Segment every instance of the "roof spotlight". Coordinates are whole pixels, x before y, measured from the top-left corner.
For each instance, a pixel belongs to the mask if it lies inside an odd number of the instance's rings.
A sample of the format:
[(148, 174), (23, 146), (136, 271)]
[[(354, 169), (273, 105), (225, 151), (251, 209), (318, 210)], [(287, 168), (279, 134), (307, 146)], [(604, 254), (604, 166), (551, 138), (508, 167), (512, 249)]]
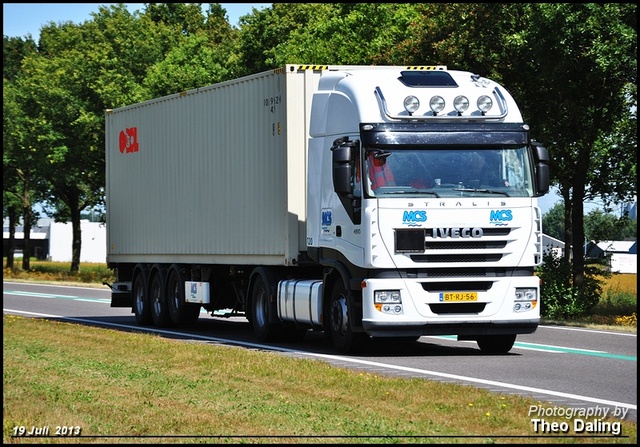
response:
[(445, 100), (440, 96), (433, 96), (430, 100), (429, 104), (431, 109), (435, 115), (444, 110), (445, 106)]
[(420, 105), (420, 102), (417, 97), (413, 96), (407, 96), (404, 100), (404, 107), (407, 112), (411, 115), (417, 111)]
[(467, 97), (460, 95), (461, 96), (457, 96), (454, 100), (454, 109), (460, 114), (465, 111), (469, 108), (469, 101)]
[(492, 108), (493, 102), (491, 98), (487, 95), (483, 95), (478, 98), (477, 102), (477, 106), (478, 108), (483, 114), (487, 112)]

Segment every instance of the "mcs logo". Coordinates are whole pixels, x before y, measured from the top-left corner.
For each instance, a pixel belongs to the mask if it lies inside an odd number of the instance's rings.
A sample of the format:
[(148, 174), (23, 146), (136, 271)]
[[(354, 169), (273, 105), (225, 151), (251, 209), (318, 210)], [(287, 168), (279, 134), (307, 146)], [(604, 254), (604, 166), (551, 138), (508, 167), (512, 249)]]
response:
[(490, 218), (490, 222), (493, 223), (502, 224), (500, 223), (511, 221), (513, 218), (512, 214), (512, 210), (493, 210), (495, 211), (491, 211)]
[(332, 214), (331, 210), (323, 210), (322, 213), (322, 226), (331, 226), (332, 224)]
[(423, 211), (404, 211), (403, 218), (403, 224), (407, 224), (411, 225), (423, 222), (426, 222), (427, 218), (426, 211), (422, 210)]

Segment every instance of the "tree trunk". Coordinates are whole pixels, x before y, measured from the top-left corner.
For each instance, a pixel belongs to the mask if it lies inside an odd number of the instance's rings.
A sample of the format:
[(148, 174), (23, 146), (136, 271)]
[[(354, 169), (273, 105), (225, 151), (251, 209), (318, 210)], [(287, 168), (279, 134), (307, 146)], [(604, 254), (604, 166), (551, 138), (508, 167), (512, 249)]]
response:
[(81, 213), (77, 206), (71, 209), (72, 235), (72, 260), (70, 269), (70, 273), (75, 274), (79, 272), (81, 253)]
[(23, 249), (22, 268), (25, 272), (30, 270), (30, 235), (32, 224), (32, 213), (31, 206), (23, 206)]
[(584, 272), (585, 268), (584, 249), (585, 240), (584, 235), (584, 189), (574, 184), (573, 193), (573, 207), (572, 211), (573, 231), (573, 244), (572, 248), (573, 260), (572, 267), (573, 285), (579, 290), (580, 294), (584, 293), (585, 287), (585, 279)]
[(5, 268), (13, 270), (14, 268), (14, 260), (16, 244), (15, 237), (15, 229), (17, 222), (17, 211), (14, 207), (10, 207), (8, 211), (9, 223), (9, 236), (7, 250), (7, 257), (6, 264)]

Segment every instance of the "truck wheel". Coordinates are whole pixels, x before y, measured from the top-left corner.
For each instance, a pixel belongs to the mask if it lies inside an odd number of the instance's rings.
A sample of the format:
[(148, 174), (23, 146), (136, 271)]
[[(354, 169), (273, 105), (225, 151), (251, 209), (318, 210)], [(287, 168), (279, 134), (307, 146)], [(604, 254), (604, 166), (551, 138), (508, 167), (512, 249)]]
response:
[(185, 295), (184, 282), (177, 266), (170, 269), (167, 280), (166, 297), (168, 312), (172, 322), (176, 325), (192, 325), (196, 323), (199, 317), (201, 305), (185, 302)]
[(163, 273), (161, 269), (152, 274), (149, 290), (149, 294), (151, 306), (151, 314), (154, 325), (158, 327), (166, 327), (170, 325), (171, 320), (169, 315), (165, 298), (164, 287), (164, 282), (162, 277)]
[(328, 312), (328, 318), (330, 337), (334, 346), (339, 352), (346, 353), (353, 353), (362, 347), (368, 338), (366, 333), (353, 332), (349, 319), (351, 311), (349, 307), (348, 292), (340, 279), (335, 284), (330, 298)]
[(478, 337), (476, 341), (481, 351), (490, 354), (505, 354), (509, 352), (513, 346), (517, 335), (487, 335)]
[(271, 305), (269, 301), (270, 291), (262, 276), (258, 275), (256, 278), (251, 297), (251, 321), (254, 332), (260, 341), (274, 341), (280, 338), (280, 331), (281, 327), (277, 324), (270, 323), (270, 312)]
[(151, 307), (146, 289), (144, 273), (139, 273), (134, 280), (132, 293), (133, 295), (133, 309), (137, 323), (144, 326), (149, 325), (153, 322), (151, 311)]

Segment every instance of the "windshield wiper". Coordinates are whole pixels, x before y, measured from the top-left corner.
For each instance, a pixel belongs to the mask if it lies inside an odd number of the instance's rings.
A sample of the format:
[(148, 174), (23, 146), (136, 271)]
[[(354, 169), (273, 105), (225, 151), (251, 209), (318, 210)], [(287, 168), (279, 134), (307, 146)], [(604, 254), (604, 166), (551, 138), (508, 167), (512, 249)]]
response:
[(436, 192), (432, 190), (426, 190), (415, 188), (408, 188), (393, 186), (384, 186), (377, 189), (380, 193), (385, 195), (406, 194), (413, 194), (417, 193), (422, 194), (429, 194), (434, 196), (440, 198), (440, 195)]
[(468, 188), (456, 188), (452, 189), (455, 191), (468, 192), (477, 192), (484, 193), (501, 195), (510, 196), (510, 195), (507, 191), (497, 190), (484, 189)]
[(496, 194), (509, 197), (511, 195), (506, 191), (500, 191), (496, 189), (487, 189), (467, 188), (453, 188), (454, 191), (469, 192), (482, 192), (488, 194)]

